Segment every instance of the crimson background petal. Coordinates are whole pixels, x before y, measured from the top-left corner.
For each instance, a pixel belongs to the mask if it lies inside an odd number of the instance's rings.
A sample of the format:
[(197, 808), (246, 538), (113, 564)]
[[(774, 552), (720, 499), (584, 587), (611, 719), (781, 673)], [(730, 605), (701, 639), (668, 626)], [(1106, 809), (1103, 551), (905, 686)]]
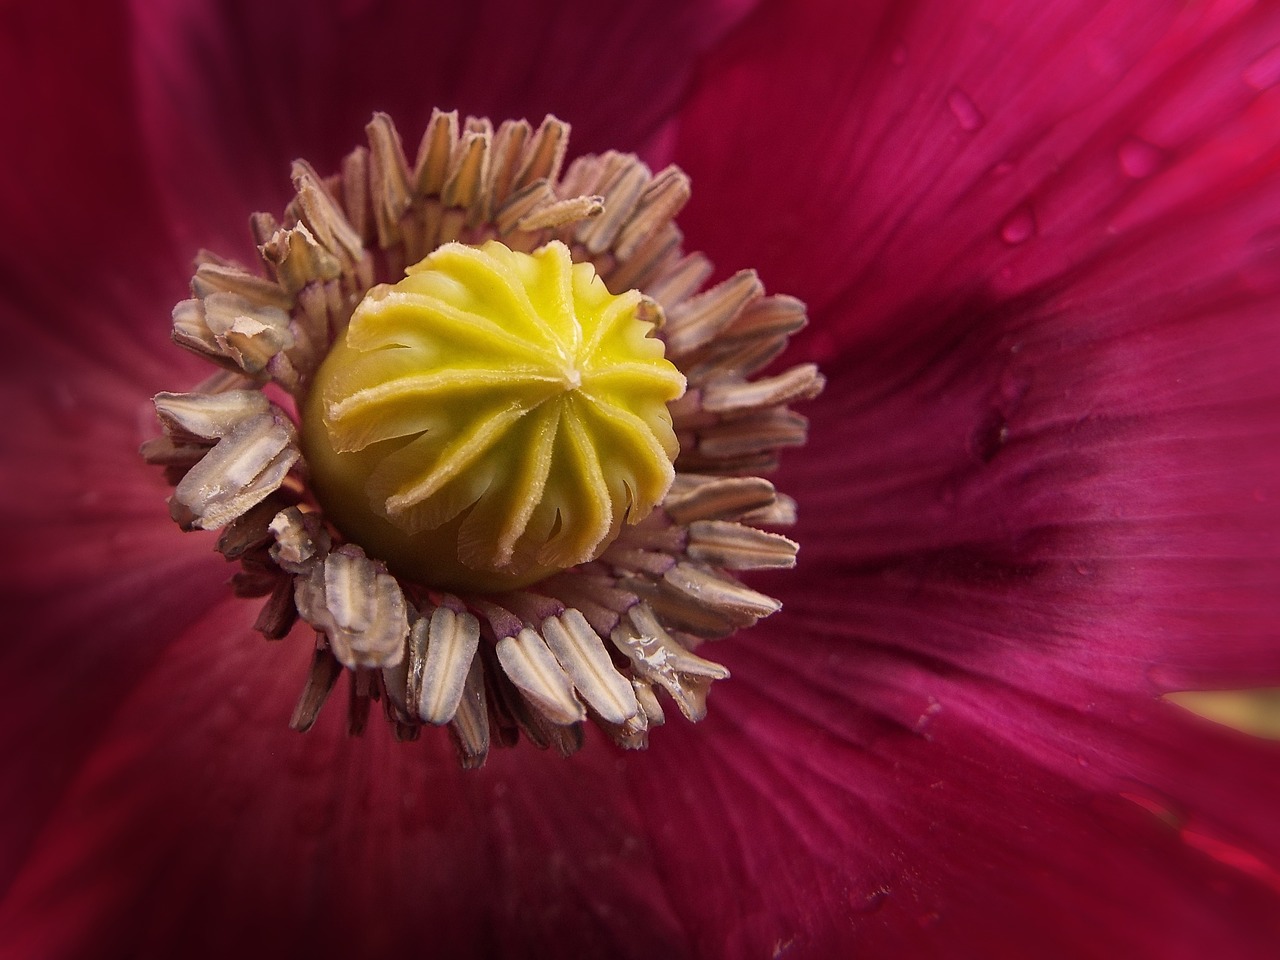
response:
[[(73, 293), (27, 281), (4, 315), (37, 375), (13, 381), (11, 409), (40, 414), (3, 455), (49, 490), (4, 489), (44, 573), (6, 560), (6, 581), (37, 592), (10, 675), (28, 678), (10, 718), (70, 700), (43, 735), (12, 721), (14, 792), (17, 876), (0, 912), (10, 948), (34, 955), (166, 956), (198, 929), (208, 950), (300, 951), (428, 944), (511, 953), (620, 951), (621, 955), (825, 955), (852, 942), (868, 954), (1261, 955), (1275, 939), (1277, 834), (1264, 799), (1276, 795), (1275, 749), (1183, 718), (1153, 696), (1181, 684), (1274, 677), (1274, 423), (1267, 357), (1275, 358), (1272, 161), (1268, 10), (1243, 4), (1040, 4), (1033, 15), (1003, 4), (768, 5), (702, 70), (692, 107), (652, 141), (692, 169), (699, 189), (686, 226), (726, 269), (759, 262), (771, 287), (806, 295), (817, 308), (805, 350), (828, 361), (835, 385), (815, 413), (815, 448), (843, 455), (790, 458), (782, 486), (801, 492), (805, 574), (823, 593), (779, 579), (787, 614), (717, 650), (735, 671), (700, 729), (670, 725), (647, 756), (621, 757), (598, 744), (565, 765), (525, 751), (496, 758), (478, 779), (448, 769), (443, 743), (395, 748), (381, 729), (352, 744), (333, 709), (306, 739), (282, 729), (305, 644), (262, 648), (239, 605), (210, 606), (221, 564), (141, 512), (149, 481), (124, 450), (137, 442), (136, 402), (160, 385), (158, 352), (122, 350), (120, 334), (172, 300), (172, 253), (159, 252), (86, 311)], [(257, 145), (276, 168), (246, 167), (246, 182), (192, 176), (156, 145), (207, 146), (192, 130), (266, 130), (216, 107), (251, 102), (234, 75), (184, 117), (143, 101), (156, 177), (130, 186), (141, 199), (158, 189), (175, 234), (215, 236), (241, 224), (201, 222), (197, 204), (274, 195), (291, 143)], [(130, 575), (90, 590), (107, 532), (121, 539)], [(83, 477), (116, 477), (120, 487), (67, 513)], [(287, 136), (335, 151), (346, 145), (312, 117)], [(239, 62), (211, 20), (207, 70)], [(1032, 199), (1032, 233), (1011, 243), (1004, 227)], [(793, 244), (816, 223), (829, 244), (818, 257)], [(1044, 136), (1007, 170), (1008, 150), (1029, 129)], [(805, 117), (786, 142), (768, 105)], [(1188, 128), (1162, 141), (1159, 108)], [(843, 148), (859, 162), (841, 167), (814, 162)], [(188, 581), (208, 589), (177, 613)], [(233, 157), (254, 141), (218, 136)], [(755, 205), (727, 190), (725, 168)]]
[(189, 605), (199, 608), (223, 593), (224, 567), (201, 545), (179, 543), (155, 521), (165, 495), (159, 477), (139, 466), (136, 449), (150, 427), (144, 398), (170, 376), (197, 376), (198, 364), (174, 356), (162, 318), (183, 289), (189, 254), (174, 255), (156, 196), (148, 183), (131, 77), (129, 24), (116, 4), (86, 6), (5, 4), (0, 10), (0, 87), (15, 93), (0, 98), (0, 126), (14, 137), (0, 180), (0, 276), (0, 324), (6, 347), (0, 354), (0, 396), (6, 412), (0, 433), (0, 532), (6, 545), (0, 564), (0, 599), (10, 640), (0, 646), (0, 664), (15, 681), (6, 696), (0, 746), (8, 764), (0, 790), (7, 828), (0, 832), (0, 888), (7, 888), (47, 812), (132, 680), (152, 663)]
[(321, 171), (335, 169), (343, 154), (363, 140), (363, 127), (376, 109), (391, 114), (413, 152), (434, 106), (495, 120), (525, 116), (535, 125), (549, 112), (572, 124), (572, 150), (641, 149), (679, 104), (699, 56), (719, 41), (754, 4), (753, 0), (651, 1), (604, 5), (590, 0), (551, 2), (398, 3), (375, 0), (325, 4), (141, 0), (135, 6), (135, 56), (148, 149), (174, 221), (189, 225), (192, 239), (205, 244), (211, 236), (242, 238), (244, 209), (277, 209), (287, 198), (289, 162), (302, 155)]
[[(1273, 683), (1280, 674), (1276, 601), (1280, 408), (1277, 256), (1277, 13), (1271, 5), (1234, 4), (809, 4), (763, 7), (715, 59), (671, 136), (701, 190), (684, 222), (692, 236), (740, 258), (754, 230), (774, 237), (765, 280), (806, 291), (816, 320), (804, 345), (834, 380), (817, 413), (810, 444), (838, 455), (789, 459), (781, 485), (806, 491), (801, 517), (803, 579), (771, 583), (808, 637), (825, 630), (832, 663), (859, 658), (859, 683), (813, 675), (820, 692), (835, 688), (907, 729), (931, 724), (961, 702), (972, 729), (951, 728), (950, 749), (973, 755), (985, 735), (1085, 789), (1114, 791), (1174, 829), (1208, 868), (1233, 863), (1238, 883), (1275, 892), (1280, 850), (1268, 808), (1275, 747), (1217, 733), (1154, 700), (1168, 689)], [(1168, 844), (1164, 883), (1104, 876), (1131, 923), (1092, 940), (1098, 954), (1137, 948), (1150, 955), (1217, 949), (1266, 952), (1273, 938), (1265, 894), (1200, 908), (1191, 853)], [(1032, 917), (1044, 887), (987, 912), (986, 950), (999, 943), (995, 917)], [(1064, 919), (1053, 932), (1081, 949), (1108, 922), (1082, 904), (1079, 929)], [(783, 240), (815, 222), (831, 227), (816, 257)], [(707, 184), (728, 170), (759, 206), (738, 204)], [(933, 866), (956, 885), (942, 900), (963, 903), (967, 870)], [(1071, 855), (1038, 838), (1050, 875)], [(696, 132), (714, 116), (728, 135), (705, 141)], [(793, 128), (784, 121), (796, 101), (812, 105)], [(1252, 902), (1252, 922), (1226, 919)], [(1186, 920), (1168, 925), (1181, 895)], [(757, 632), (736, 649), (768, 642)]]
[[(5, 335), (0, 519), (7, 544), (0, 578), (10, 629), (21, 641), (0, 650), (6, 670), (24, 680), (6, 702), (5, 830), (0, 838), (0, 886), (9, 886), (59, 796), (109, 729), (111, 717), (186, 625), (226, 593), (227, 569), (202, 538), (177, 538), (163, 514), (164, 484), (136, 456), (137, 445), (155, 430), (149, 395), (195, 381), (207, 372), (168, 343), (167, 313), (184, 291), (196, 245), (224, 243), (244, 255), (247, 213), (256, 206), (279, 207), (287, 182), (287, 160), (308, 151), (322, 165), (351, 144), (374, 105), (420, 120), (448, 94), (465, 109), (502, 108), (537, 118), (553, 105), (577, 121), (580, 135), (627, 145), (671, 109), (689, 75), (691, 59), (742, 15), (743, 3), (677, 4), (637, 4), (611, 14), (590, 5), (520, 5), (315, 7), (106, 3), (84, 7), (4, 5), (0, 60), (5, 89), (27, 94), (2, 98), (0, 126), (17, 134), (22, 149), (7, 154), (0, 190), (0, 263), (5, 271), (0, 323)], [(421, 56), (424, 37), (448, 50), (448, 57)], [(585, 97), (585, 80), (611, 92)], [(614, 116), (633, 118), (637, 125), (604, 124)], [(459, 87), (459, 66), (474, 74)]]
[[(1042, 956), (1193, 955), (1229, 943), (1235, 956), (1265, 956), (1233, 931), (1276, 932), (1273, 890), (1181, 844), (1178, 833), (1132, 805), (1046, 764), (1020, 741), (1020, 722), (1040, 731), (1043, 710), (1015, 704), (995, 717), (981, 692), (916, 719), (915, 691), (893, 691), (880, 671), (889, 657), (833, 656), (828, 642), (806, 630), (791, 653), (805, 666), (784, 665), (776, 645), (750, 644), (732, 660), (744, 681), (726, 689), (705, 728), (672, 727), (647, 756), (621, 757), (596, 742), (569, 764), (524, 751), (500, 754), (480, 778), (457, 771), (443, 741), (397, 746), (380, 727), (362, 741), (348, 740), (335, 710), (305, 739), (283, 729), (284, 712), (307, 653), (302, 644), (262, 647), (244, 637), (249, 612), (221, 606), (183, 632), (113, 720), (99, 750), (77, 775), (0, 913), (7, 948), (17, 956), (163, 957), (181, 943), (190, 955), (380, 955), (429, 947), (449, 956), (655, 956), (828, 955), (852, 936), (867, 955), (1014, 955), (1034, 947)], [(1150, 754), (1148, 740), (1130, 749), (1103, 729), (1093, 742), (1120, 764)], [(1179, 937), (1154, 951), (1147, 932), (1156, 924), (1176, 924)], [(1207, 733), (1187, 748), (1201, 756), (1232, 744)], [(882, 712), (849, 709), (847, 687), (869, 696)], [(1187, 912), (1187, 886), (1196, 890), (1198, 909)]]

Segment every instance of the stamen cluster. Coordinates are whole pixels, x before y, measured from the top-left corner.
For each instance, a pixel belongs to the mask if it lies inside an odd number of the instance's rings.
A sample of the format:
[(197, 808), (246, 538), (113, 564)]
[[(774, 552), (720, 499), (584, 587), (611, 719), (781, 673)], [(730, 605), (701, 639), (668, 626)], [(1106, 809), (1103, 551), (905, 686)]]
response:
[[(232, 583), (239, 596), (266, 598), (256, 627), (270, 639), (282, 639), (300, 618), (317, 631), (313, 662), (290, 725), (307, 730), (344, 669), (353, 675), (349, 728), (363, 730), (372, 701), (380, 701), (400, 738), (415, 739), (424, 725), (448, 725), (465, 767), (483, 763), (491, 744), (512, 744), (522, 730), (532, 742), (569, 754), (581, 746), (587, 718), (625, 748), (645, 747), (649, 728), (664, 721), (660, 690), (692, 721), (705, 716), (707, 688), (728, 671), (693, 652), (703, 640), (729, 635), (778, 610), (779, 603), (739, 582), (737, 571), (794, 565), (797, 544), (765, 528), (793, 523), (795, 504), (758, 475), (776, 466), (779, 449), (804, 443), (807, 423), (786, 405), (818, 395), (824, 380), (811, 364), (754, 380), (805, 322), (803, 303), (787, 296), (766, 296), (754, 271), (743, 271), (704, 291), (712, 266), (701, 253), (686, 253), (673, 219), (689, 197), (689, 179), (673, 166), (655, 175), (634, 155), (613, 152), (579, 157), (561, 174), (569, 127), (549, 116), (536, 131), (523, 120), (500, 124), (436, 111), (410, 165), (390, 118), (377, 114), (367, 128), (369, 143), (350, 152), (337, 175), (323, 179), (301, 160), (292, 169), (296, 193), (281, 222), (259, 213), (250, 221), (261, 261), (256, 271), (205, 252), (198, 258), (191, 296), (174, 309), (174, 340), (223, 368), (189, 394), (159, 394), (155, 404), (165, 433), (142, 448), (148, 461), (164, 466), (174, 486), (170, 512), (183, 529), (220, 530), (216, 548), (241, 566)], [(479, 245), (492, 239), (526, 253), (560, 240), (577, 263), (590, 263), (614, 295), (636, 288), (663, 308), (665, 355), (683, 371), (690, 389), (669, 407), (680, 451), (670, 492), (643, 522), (623, 530), (598, 557), (520, 589), (471, 594), (393, 575), (357, 542), (344, 542), (313, 496), (294, 418), (317, 370), (365, 294), (448, 242)]]

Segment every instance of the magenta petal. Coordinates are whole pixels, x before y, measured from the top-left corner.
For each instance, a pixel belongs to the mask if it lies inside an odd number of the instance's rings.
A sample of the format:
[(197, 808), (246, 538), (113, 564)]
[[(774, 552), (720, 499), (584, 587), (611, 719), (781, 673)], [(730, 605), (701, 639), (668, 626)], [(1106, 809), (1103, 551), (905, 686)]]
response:
[[(111, 300), (121, 285), (148, 282), (142, 275), (161, 267), (185, 269), (191, 255), (164, 247), (167, 230), (151, 184), (129, 54), (131, 39), (129, 17), (120, 3), (110, 1), (85, 5), (7, 5), (0, 17), (0, 88), (12, 93), (0, 98), (0, 128), (5, 131), (6, 147), (0, 160), (0, 279), (0, 306), (14, 305), (47, 332), (56, 330), (60, 319), (49, 316), (47, 297), (62, 301), (70, 291), (80, 306), (89, 299)], [(13, 320), (0, 314), (5, 331)], [(146, 317), (132, 318), (140, 326)]]
[[(0, 798), (7, 826), (0, 834), (0, 888), (6, 886), (53, 805), (101, 735), (102, 727), (139, 677), (171, 641), (173, 631), (226, 594), (227, 569), (207, 538), (176, 538), (164, 510), (168, 489), (136, 453), (153, 417), (143, 391), (130, 384), (129, 371), (145, 376), (147, 356), (138, 343), (126, 365), (117, 338), (106, 340), (107, 324), (95, 331), (112, 345), (103, 353), (122, 362), (116, 370), (85, 358), (94, 341), (61, 343), (15, 322), (5, 329), (20, 364), (6, 363), (0, 401), (7, 414), (0, 440), (0, 531), (6, 547), (0, 559), (0, 596), (10, 641), (0, 645), (0, 666), (13, 680), (5, 697), (0, 739), (7, 767)], [(148, 378), (155, 384), (163, 378), (157, 364)], [(75, 341), (76, 325), (68, 324), (67, 341)]]
[[(1280, 340), (1270, 314), (1233, 309), (1229, 293), (1206, 305), (1183, 295), (1153, 308), (1165, 323), (1158, 333), (1143, 322), (1144, 303), (1124, 302), (1123, 277), (1107, 279), (1121, 305), (1108, 305), (1090, 282), (1063, 294), (1075, 307), (1033, 308), (1021, 316), (988, 305), (955, 315), (941, 354), (910, 346), (848, 359), (835, 368), (832, 386), (815, 411), (812, 440), (827, 456), (791, 459), (783, 486), (803, 491), (800, 536), (806, 578), (776, 584), (785, 601), (807, 603), (874, 641), (985, 667), (1023, 683), (1010, 671), (1042, 672), (1048, 652), (1073, 663), (1072, 672), (1099, 673), (1119, 689), (1156, 693), (1191, 687), (1260, 685), (1280, 679), (1280, 651), (1275, 644), (1277, 560), (1280, 394), (1270, 371)], [(834, 577), (847, 588), (834, 595), (823, 586)]]
[[(712, 835), (718, 855), (701, 858), (671, 880), (697, 931), (718, 930), (718, 918), (738, 908), (740, 919), (723, 942), (708, 932), (700, 944), (708, 955), (750, 956), (789, 945), (798, 956), (832, 956), (853, 949), (866, 956), (1196, 957), (1215, 950), (1231, 956), (1266, 957), (1278, 929), (1274, 905), (1277, 830), (1262, 817), (1266, 792), (1251, 805), (1252, 829), (1233, 838), (1245, 849), (1265, 850), (1271, 865), (1266, 881), (1204, 854), (1134, 800), (1114, 798), (1118, 779), (1157, 776), (1150, 768), (1176, 765), (1185, 737), (1197, 759), (1219, 748), (1228, 756), (1207, 775), (1231, 771), (1233, 790), (1274, 788), (1276, 750), (1242, 749), (1220, 735), (1202, 736), (1164, 718), (1092, 717), (958, 677), (948, 680), (932, 669), (918, 670), (914, 690), (897, 659), (852, 647), (803, 629), (782, 632), (771, 643), (753, 636), (729, 660), (736, 677), (751, 676), (718, 701), (712, 734), (683, 746), (699, 760), (699, 782), (689, 783), (685, 757), (653, 777), (647, 796), (667, 790), (670, 846), (693, 835)], [(1058, 744), (1045, 748), (1056, 727), (1079, 742), (1060, 765)], [(1123, 789), (1151, 805), (1152, 788), (1130, 779)], [(1248, 758), (1258, 765), (1245, 784), (1237, 765)], [(762, 878), (744, 894), (735, 877)], [(851, 698), (875, 707), (849, 708)], [(1226, 805), (1217, 811), (1243, 820)]]
[[(1280, 518), (1280, 389), (1273, 372), (1280, 353), (1280, 272), (1274, 252), (1280, 193), (1275, 57), (1280, 21), (1272, 8), (1243, 4), (1061, 4), (1011, 5), (775, 5), (751, 17), (707, 72), (683, 123), (682, 160), (703, 171), (689, 232), (730, 255), (744, 235), (818, 233), (822, 244), (771, 244), (765, 279), (801, 290), (817, 308), (805, 346), (827, 362), (832, 385), (815, 410), (813, 448), (828, 454), (790, 459), (781, 485), (802, 491), (801, 559), (824, 606), (883, 642), (953, 649), (974, 659), (984, 646), (1028, 648), (1027, 638), (1067, 649), (1126, 689), (1156, 692), (1196, 685), (1246, 685), (1280, 678), (1275, 632)], [(757, 208), (730, 204), (714, 185), (732, 166), (733, 184), (783, 216), (745, 224), (734, 219)], [(806, 103), (805, 124), (782, 137), (765, 108), (788, 100)], [(1134, 131), (1163, 146), (1158, 163), (1141, 164)], [(1032, 211), (1030, 232), (1004, 228), (1024, 206)], [(729, 132), (717, 139), (697, 136), (714, 115)], [(837, 575), (850, 585), (835, 604), (824, 585)], [(734, 167), (727, 149), (753, 158)], [(840, 93), (818, 98), (821, 83)]]
[[(50, 58), (6, 59), (40, 96), (7, 98), (6, 129), (79, 122), (100, 165), (86, 178), (68, 135), (36, 136), (0, 192), (7, 232), (0, 320), (6, 335), (0, 578), (17, 643), (0, 647), (6, 675), (0, 954), (45, 957), (416, 955), (1270, 957), (1279, 936), (1278, 749), (1199, 722), (1156, 699), (1171, 688), (1276, 682), (1280, 442), (1276, 152), (1279, 24), (1270, 4), (1139, 2), (958, 3), (772, 3), (731, 31), (747, 5), (681, 6), (678, 22), (590, 3), (553, 22), (505, 5), (403, 14), (359, 3), (327, 11), (137, 4), (130, 20), (105, 5)], [(173, 380), (163, 322), (196, 242), (240, 233), (249, 207), (276, 207), (295, 153), (332, 165), (375, 107), (392, 110), (412, 134), (435, 101), (501, 116), (554, 110), (575, 123), (575, 148), (672, 148), (698, 183), (687, 231), (727, 269), (762, 261), (769, 287), (806, 296), (816, 309), (805, 350), (826, 360), (833, 386), (814, 411), (813, 446), (790, 457), (779, 484), (801, 499), (802, 578), (772, 580), (788, 605), (780, 618), (715, 650), (734, 671), (697, 729), (674, 717), (647, 755), (622, 755), (596, 742), (567, 763), (525, 749), (498, 754), (479, 775), (455, 770), (445, 739), (395, 746), (383, 728), (345, 740), (339, 701), (306, 738), (284, 728), (309, 651), (305, 635), (272, 646), (251, 635), (252, 604), (224, 602), (226, 568), (205, 539), (178, 537), (163, 518), (163, 486), (132, 454), (149, 421), (144, 397)], [(56, 15), (22, 12), (14, 36), (56, 37)]]
[(615, 7), (584, 0), (567, 3), (516, 3), (503, 0), (460, 4), (310, 3), (139, 3), (135, 12), (136, 64), (151, 157), (174, 220), (188, 227), (194, 242), (208, 244), (210, 236), (237, 237), (250, 209), (274, 209), (287, 199), (289, 163), (303, 155), (324, 171), (335, 169), (343, 154), (363, 140), (363, 128), (375, 110), (390, 113), (413, 152), (433, 107), (501, 120), (526, 117), (535, 125), (549, 112), (572, 124), (574, 152), (641, 148), (670, 117), (699, 59), (752, 5), (751, 0), (719, 0), (672, 5), (650, 0)]
[[(1277, 149), (1275, 44), (1280, 43), (1280, 14), (1271, 6), (1228, 1), (1193, 5), (1157, 0), (1120, 4), (1066, 0), (1036, 4), (967, 1), (956, 3), (776, 3), (757, 11), (711, 61), (681, 119), (676, 154), (699, 188), (684, 224), (695, 245), (713, 249), (724, 268), (756, 263), (772, 287), (802, 291), (822, 323), (809, 347), (823, 357), (863, 338), (930, 324), (930, 313), (956, 308), (985, 288), (1005, 299), (1068, 280), (1077, 266), (1143, 244), (1192, 219), (1217, 214), (1274, 173)], [(1260, 215), (1246, 236), (1256, 282), (1275, 287)]]
[(501, 754), (477, 777), (459, 770), (446, 738), (433, 736), (416, 745), (395, 744), (381, 723), (362, 741), (346, 738), (340, 710), (331, 709), (304, 738), (285, 727), (296, 686), (309, 658), (305, 641), (268, 646), (249, 636), (250, 611), (239, 605), (218, 607), (177, 635), (167, 652), (108, 726), (100, 746), (57, 807), (0, 912), (0, 941), (9, 955), (52, 957), (99, 956), (337, 956), (415, 955), (425, 949), (442, 956), (680, 956), (686, 939), (666, 898), (644, 809), (626, 798), (623, 763), (598, 745), (571, 764), (526, 751)]
[[(1203, 851), (1245, 846), (1275, 856), (1278, 837), (1270, 818), (1252, 817), (1253, 833), (1223, 838), (1215, 824), (1179, 824), (1178, 800), (1152, 786), (1188, 756), (1222, 755), (1226, 770), (1250, 754), (1229, 739), (1162, 718), (1089, 716), (921, 670), (917, 678), (940, 695), (932, 701), (889, 680), (890, 659), (809, 632), (739, 645), (730, 663), (747, 679), (726, 689), (706, 727), (672, 727), (649, 755), (621, 757), (597, 745), (567, 764), (526, 752), (502, 754), (481, 777), (457, 772), (442, 741), (395, 746), (380, 726), (359, 742), (344, 738), (336, 711), (304, 739), (282, 729), (293, 678), (306, 667), (303, 645), (261, 646), (240, 636), (248, 618), (222, 607), (184, 631), (109, 725), (97, 751), (57, 807), (0, 912), (0, 944), (18, 956), (226, 956), (349, 956), (414, 951), (424, 939), (448, 956), (744, 956), (787, 948), (797, 956), (828, 956), (855, 943), (865, 955), (1194, 957), (1213, 947), (1232, 957), (1263, 957), (1279, 930), (1271, 883)], [(1248, 774), (1261, 812), (1279, 784), (1272, 761)], [(1060, 731), (1077, 739), (1076, 754), (1062, 767), (1044, 737)], [(879, 706), (850, 708), (850, 695)], [(1118, 720), (1132, 742), (1113, 735)]]

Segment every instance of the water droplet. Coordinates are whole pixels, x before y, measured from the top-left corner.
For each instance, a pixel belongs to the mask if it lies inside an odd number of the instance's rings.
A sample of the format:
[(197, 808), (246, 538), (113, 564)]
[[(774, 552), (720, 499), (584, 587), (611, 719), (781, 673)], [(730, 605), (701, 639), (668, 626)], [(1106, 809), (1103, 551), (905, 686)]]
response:
[(948, 106), (962, 129), (969, 131), (977, 130), (984, 122), (983, 116), (971, 98), (959, 88), (953, 88), (948, 97)]
[(1143, 179), (1153, 174), (1161, 166), (1162, 154), (1159, 148), (1138, 137), (1129, 137), (1118, 148), (1118, 160), (1122, 171), (1128, 176), (1135, 179)]
[(924, 733), (931, 724), (935, 716), (942, 711), (942, 704), (935, 698), (930, 695), (928, 704), (924, 709), (918, 718), (915, 725), (915, 731), (918, 733)]
[(1024, 204), (1014, 211), (1005, 221), (1000, 228), (1000, 237), (1007, 245), (1019, 245), (1032, 237), (1036, 231), (1036, 225), (1033, 212), (1030, 207)]
[(1244, 82), (1258, 90), (1264, 90), (1275, 85), (1280, 82), (1280, 45), (1276, 45), (1248, 66), (1243, 74)]
[(874, 913), (882, 907), (890, 892), (890, 887), (886, 884), (873, 889), (866, 893), (850, 892), (849, 897), (850, 906), (856, 913)]
[(907, 50), (905, 44), (899, 42), (893, 49), (891, 56), (891, 63), (895, 66), (901, 67), (907, 62)]
[(1091, 577), (1093, 573), (1093, 569), (1088, 565), (1084, 563), (1075, 563), (1075, 570), (1077, 574), (1083, 577)]
[(1011, 161), (1003, 160), (993, 166), (991, 170), (991, 174), (996, 177), (1002, 177), (1006, 176), (1014, 170), (1014, 165)]
[(970, 438), (970, 446), (973, 453), (984, 463), (989, 463), (998, 454), (1008, 441), (1010, 430), (1004, 414), (997, 408), (988, 411), (975, 428)]

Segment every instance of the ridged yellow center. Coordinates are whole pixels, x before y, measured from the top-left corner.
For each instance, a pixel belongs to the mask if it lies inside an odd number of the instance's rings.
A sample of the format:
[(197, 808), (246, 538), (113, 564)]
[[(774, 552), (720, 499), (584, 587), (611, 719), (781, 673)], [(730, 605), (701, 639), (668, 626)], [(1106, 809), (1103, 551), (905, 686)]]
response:
[(616, 537), (623, 522), (639, 522), (666, 496), (678, 448), (666, 404), (682, 394), (686, 382), (652, 334), (658, 307), (634, 290), (614, 297), (588, 264), (575, 264), (563, 243), (551, 242), (530, 256), (493, 241), (477, 247), (448, 243), (408, 270), (404, 281), (373, 288), (357, 308), (345, 336), (337, 339), (315, 378), (303, 410), (302, 440), (314, 490), (327, 515), (344, 534), (403, 577), (441, 589), (488, 591), (516, 588), (595, 557)]

